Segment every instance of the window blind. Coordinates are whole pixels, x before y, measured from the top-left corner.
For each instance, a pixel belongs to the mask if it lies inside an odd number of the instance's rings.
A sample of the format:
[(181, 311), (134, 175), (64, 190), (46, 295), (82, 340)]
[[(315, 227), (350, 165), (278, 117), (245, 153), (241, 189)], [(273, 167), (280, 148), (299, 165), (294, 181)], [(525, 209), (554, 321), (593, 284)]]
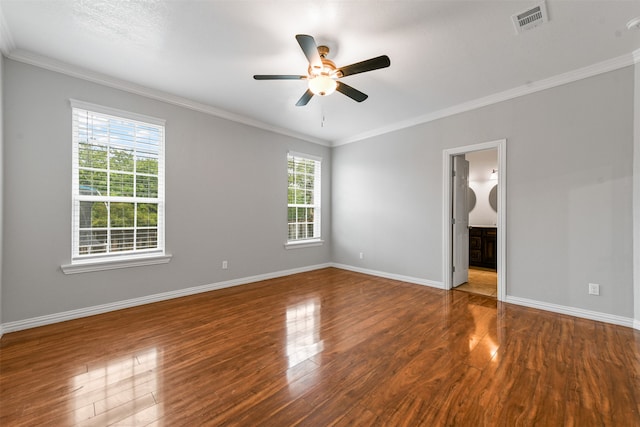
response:
[(139, 120), (142, 116), (72, 100), (73, 148), (73, 242), (72, 259), (77, 260), (148, 253), (164, 252), (164, 122), (158, 119)]
[(288, 163), (288, 241), (297, 241), (321, 238), (321, 159), (311, 156), (290, 152), (287, 157)]

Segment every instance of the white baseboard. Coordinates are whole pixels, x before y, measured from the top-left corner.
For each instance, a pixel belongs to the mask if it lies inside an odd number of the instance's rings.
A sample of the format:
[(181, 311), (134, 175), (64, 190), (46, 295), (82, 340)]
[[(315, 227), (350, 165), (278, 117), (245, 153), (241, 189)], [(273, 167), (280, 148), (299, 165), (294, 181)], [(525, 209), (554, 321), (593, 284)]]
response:
[[(640, 320), (604, 313), (572, 307), (543, 302), (529, 299), (511, 296), (508, 295), (505, 302), (572, 316), (582, 318), (628, 327), (640, 330)], [(444, 289), (444, 283), (423, 279), (361, 268), (348, 265), (334, 263), (330, 265), (336, 268), (392, 279), (422, 285), (428, 286), (440, 289)]]
[[(435, 281), (362, 268), (337, 263), (322, 264), (258, 275), (183, 289), (90, 307), (0, 324), (0, 339), (3, 334), (89, 316), (175, 298), (256, 282), (331, 267), (420, 285), (443, 289), (443, 283)], [(512, 296), (507, 296), (505, 302), (577, 317), (619, 325), (640, 330), (640, 320), (614, 315)]]
[(252, 276), (172, 291), (116, 302), (58, 313), (22, 320), (0, 324), (0, 337), (3, 332), (7, 333), (85, 317), (122, 309), (166, 300), (225, 288), (247, 284), (256, 282), (324, 268), (331, 267), (330, 263), (299, 268)]
[(332, 263), (331, 266), (336, 268), (385, 278), (406, 282), (440, 289), (444, 289), (444, 284), (440, 282), (408, 276), (368, 269), (337, 263)]
[(543, 310), (583, 318), (633, 328), (640, 329), (640, 322), (631, 318), (624, 317), (610, 314), (561, 305), (533, 300), (525, 298), (511, 296), (507, 296), (505, 302), (514, 304)]

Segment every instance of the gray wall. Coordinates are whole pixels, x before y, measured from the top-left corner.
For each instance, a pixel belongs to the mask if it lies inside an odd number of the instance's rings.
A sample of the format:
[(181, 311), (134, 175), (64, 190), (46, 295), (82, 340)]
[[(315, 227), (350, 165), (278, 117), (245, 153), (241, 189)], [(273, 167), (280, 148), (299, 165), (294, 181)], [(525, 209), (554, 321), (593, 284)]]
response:
[[(507, 138), (507, 295), (633, 318), (632, 215), (634, 68), (622, 69), (421, 125), (333, 149), (333, 191), (333, 260), (338, 263), (433, 281), (442, 282), (442, 151), (446, 149)], [(597, 297), (587, 295), (588, 282), (601, 284), (601, 295)], [(365, 259), (357, 258), (362, 251)]]
[[(632, 227), (634, 120), (634, 78), (640, 82), (640, 73), (630, 67), (364, 141), (330, 149), (6, 59), (2, 71), (3, 124), (4, 162), (3, 264), (0, 282), (1, 323), (11, 322), (212, 283), (332, 262), (438, 282), (442, 281), (442, 150), (507, 138), (507, 237), (508, 295), (633, 318), (634, 297), (640, 308), (640, 292), (633, 293)], [(167, 252), (174, 255), (170, 264), (66, 276), (59, 269), (71, 259), (71, 122), (69, 97), (167, 119), (166, 232)], [(286, 251), (283, 247), (286, 237), (286, 153), (288, 149), (323, 156), (323, 237), (328, 241), (324, 246)], [(587, 296), (587, 282), (601, 283), (601, 297)], [(229, 260), (229, 270), (219, 268), (224, 259)]]
[(635, 328), (640, 330), (640, 64), (636, 64), (635, 69), (635, 80), (634, 93), (635, 93), (634, 114), (634, 182), (633, 186), (634, 196), (633, 206), (634, 230), (633, 234), (634, 238), (634, 285)]
[(4, 82), (4, 58), (1, 52), (0, 55), (0, 337), (2, 334), (2, 301), (3, 287), (2, 287), (3, 241), (2, 237), (3, 231), (3, 196), (4, 168), (3, 164), (4, 142), (3, 118), (4, 104), (3, 90)]
[[(5, 166), (4, 253), (2, 323), (16, 321), (191, 287), (322, 264), (330, 261), (330, 203), (329, 190), (323, 196), (323, 230), (326, 243), (321, 247), (287, 250), (283, 246), (287, 237), (286, 212), (287, 189), (286, 153), (289, 149), (323, 157), (323, 189), (331, 189), (330, 150), (326, 147), (269, 132), (6, 59), (4, 71)], [(166, 250), (174, 257), (169, 264), (72, 275), (63, 275), (59, 265), (70, 263), (71, 250), (71, 117), (70, 98), (166, 119)], [(221, 260), (229, 260), (229, 270), (221, 270)]]

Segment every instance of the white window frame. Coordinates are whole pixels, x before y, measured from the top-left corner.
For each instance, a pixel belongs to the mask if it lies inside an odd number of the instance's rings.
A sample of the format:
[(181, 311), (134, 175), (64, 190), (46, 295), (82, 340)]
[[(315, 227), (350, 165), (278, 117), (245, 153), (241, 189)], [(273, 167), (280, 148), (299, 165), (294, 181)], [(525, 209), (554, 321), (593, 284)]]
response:
[[(165, 120), (90, 103), (71, 99), (72, 121), (72, 136), (73, 142), (72, 159), (72, 243), (71, 264), (60, 266), (65, 274), (79, 273), (145, 265), (161, 264), (169, 262), (172, 256), (165, 254), (165, 181)], [(158, 149), (158, 192), (157, 197), (120, 197), (105, 195), (82, 195), (80, 191), (79, 176), (79, 133), (76, 114), (84, 111), (107, 118), (111, 118), (149, 127), (159, 128), (161, 133)], [(157, 247), (138, 249), (119, 251), (109, 251), (97, 254), (80, 254), (80, 201), (108, 202), (117, 203), (157, 203)], [(133, 229), (134, 237), (139, 227), (134, 215)], [(111, 225), (108, 220), (107, 227), (107, 236), (111, 229)], [(136, 176), (144, 176), (135, 171), (130, 174)]]
[[(287, 182), (289, 181), (288, 165), (290, 157), (313, 161), (317, 163), (314, 169), (314, 190), (313, 204), (290, 204), (287, 199), (287, 242), (284, 244), (286, 249), (302, 248), (306, 247), (319, 246), (323, 244), (321, 229), (322, 215), (321, 208), (322, 190), (321, 181), (322, 175), (321, 171), (322, 167), (322, 158), (317, 156), (291, 151), (287, 152)], [(310, 238), (289, 239), (289, 216), (288, 214), (289, 208), (298, 208), (300, 207), (306, 208), (310, 207), (314, 209), (314, 220), (313, 224), (314, 230), (314, 236)], [(287, 197), (289, 188), (287, 183)]]

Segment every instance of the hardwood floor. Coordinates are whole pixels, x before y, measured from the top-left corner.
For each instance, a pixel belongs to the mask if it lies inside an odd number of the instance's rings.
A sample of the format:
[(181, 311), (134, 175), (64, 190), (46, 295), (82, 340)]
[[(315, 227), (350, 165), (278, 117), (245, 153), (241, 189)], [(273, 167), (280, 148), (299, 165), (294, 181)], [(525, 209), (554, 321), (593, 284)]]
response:
[(496, 270), (478, 267), (469, 267), (468, 274), (468, 281), (454, 289), (458, 290), (483, 295), (489, 296), (497, 298), (497, 274)]
[(351, 426), (640, 426), (640, 333), (632, 329), (501, 303), (492, 298), (455, 291), (444, 291), (336, 269), (326, 269), (157, 303), (5, 335), (0, 342), (0, 425), (5, 426), (220, 426)]

